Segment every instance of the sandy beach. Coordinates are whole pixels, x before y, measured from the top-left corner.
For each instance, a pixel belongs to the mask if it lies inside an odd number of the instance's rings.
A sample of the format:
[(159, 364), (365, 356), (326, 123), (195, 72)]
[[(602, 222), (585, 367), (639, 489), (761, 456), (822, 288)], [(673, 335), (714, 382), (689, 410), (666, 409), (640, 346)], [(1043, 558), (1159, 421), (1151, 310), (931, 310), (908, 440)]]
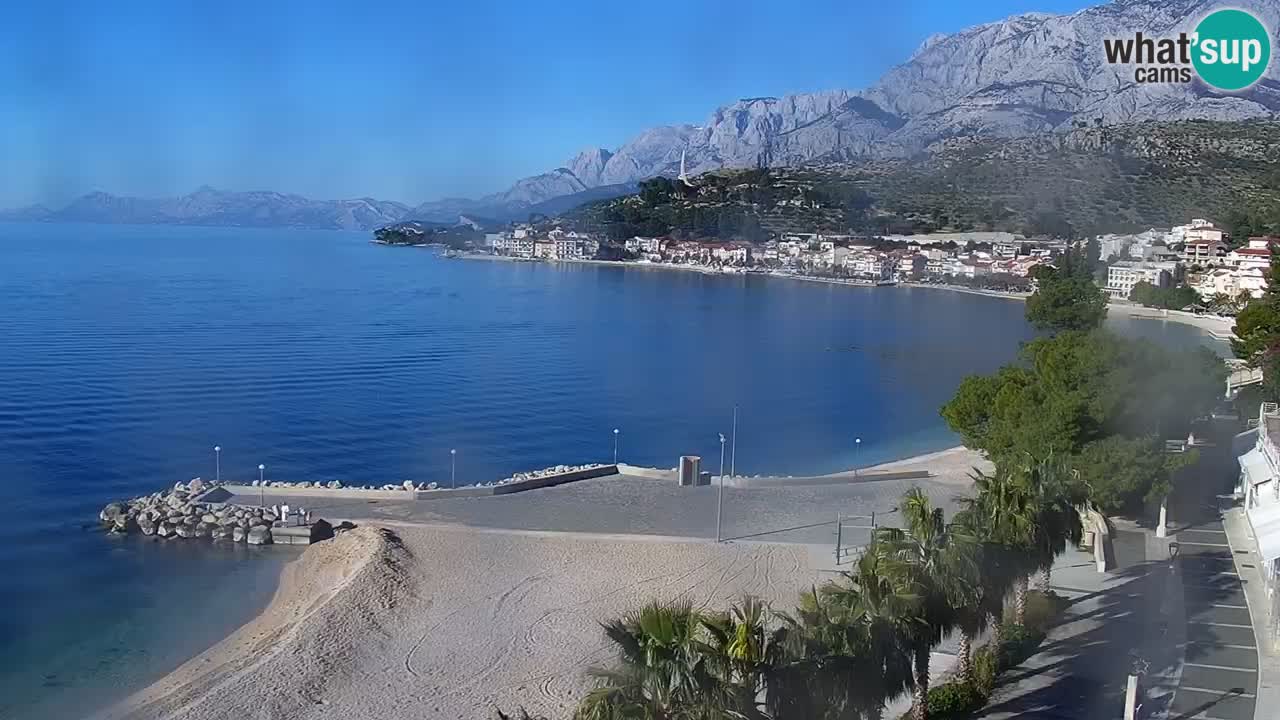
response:
[(584, 669), (612, 659), (598, 622), (620, 616), (649, 599), (686, 600), (700, 607), (723, 607), (746, 592), (788, 608), (813, 578), (803, 546), (670, 540), (561, 533), (502, 532), (400, 525), (388, 531), (368, 526), (311, 548), (289, 568), (274, 601), (263, 615), (159, 682), (99, 717), (115, 719), (166, 718), (198, 719), (247, 718), (488, 718), (496, 707), (565, 718), (586, 687)]
[[(713, 516), (702, 510), (685, 519), (667, 520), (677, 503), (697, 507), (713, 498), (712, 488), (679, 488), (656, 478), (617, 476), (515, 496), (388, 507), (374, 511), (360, 528), (313, 546), (286, 568), (272, 603), (259, 617), (156, 683), (95, 717), (103, 720), (250, 718), (488, 718), (496, 707), (566, 718), (588, 685), (584, 670), (613, 659), (598, 625), (652, 600), (687, 600), (702, 608), (723, 608), (746, 593), (790, 609), (802, 589), (830, 575), (821, 572), (828, 527), (809, 525), (814, 507), (825, 520), (831, 507), (888, 507), (908, 486), (919, 485), (945, 507), (966, 490), (969, 470), (985, 463), (975, 452), (959, 447), (860, 470), (930, 470), (929, 479), (864, 481), (836, 486), (726, 491), (726, 506), (736, 521), (737, 540), (720, 544), (708, 540), (698, 518)], [(816, 533), (780, 543), (782, 535), (742, 531), (796, 522)], [(620, 522), (624, 511), (647, 520)], [(585, 516), (593, 513), (605, 519), (593, 525)]]

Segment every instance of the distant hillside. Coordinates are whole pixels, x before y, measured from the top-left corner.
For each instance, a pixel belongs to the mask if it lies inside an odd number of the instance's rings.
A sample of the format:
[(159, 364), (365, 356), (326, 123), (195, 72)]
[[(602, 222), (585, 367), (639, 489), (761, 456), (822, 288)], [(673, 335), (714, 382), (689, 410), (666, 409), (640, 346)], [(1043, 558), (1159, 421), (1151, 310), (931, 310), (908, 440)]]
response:
[(698, 176), (693, 190), (663, 178), (643, 183), (638, 194), (583, 206), (570, 215), (579, 226), (617, 236), (677, 232), (691, 235), (753, 237), (769, 231), (846, 231), (877, 233), (988, 230), (1074, 235), (1172, 225), (1197, 216), (1212, 217), (1248, 233), (1280, 231), (1280, 159), (1272, 150), (1280, 145), (1280, 123), (1271, 121), (1225, 122), (1189, 121), (1097, 127), (1011, 139), (952, 139), (919, 158), (873, 160), (815, 167), (722, 171)]
[(323, 229), (368, 230), (404, 219), (410, 209), (400, 203), (365, 198), (326, 201), (267, 191), (249, 192), (227, 192), (205, 186), (188, 195), (166, 198), (143, 198), (119, 196), (98, 192), (82, 196), (57, 211), (39, 207), (0, 212), (0, 220), (14, 220), (119, 224), (154, 224), (255, 227), (289, 227)]

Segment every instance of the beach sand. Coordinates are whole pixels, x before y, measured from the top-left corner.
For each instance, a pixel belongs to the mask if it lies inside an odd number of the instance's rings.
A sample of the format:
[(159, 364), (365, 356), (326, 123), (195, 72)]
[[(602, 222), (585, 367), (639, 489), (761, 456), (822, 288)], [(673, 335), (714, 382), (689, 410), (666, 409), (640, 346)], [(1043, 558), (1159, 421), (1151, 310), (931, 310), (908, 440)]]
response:
[(788, 609), (800, 591), (818, 578), (808, 568), (805, 546), (749, 543), (722, 544), (655, 538), (400, 525), (388, 530), (367, 526), (311, 548), (286, 570), (279, 592), (263, 615), (151, 687), (104, 714), (102, 718), (378, 718), (490, 718), (496, 707), (566, 718), (586, 687), (585, 668), (613, 659), (598, 623), (620, 616), (649, 600), (687, 600), (700, 607), (721, 608), (748, 592)]
[[(722, 544), (674, 533), (699, 527), (643, 523), (626, 534), (572, 531), (594, 526), (564, 518), (604, 514), (606, 498), (626, 504), (637, 517), (670, 511), (658, 498), (681, 491), (665, 481), (620, 479), (592, 481), (522, 496), (467, 502), (486, 517), (448, 516), (439, 503), (436, 511), (369, 518), (360, 528), (311, 547), (286, 568), (272, 604), (256, 619), (158, 682), (98, 716), (103, 720), (251, 718), (492, 718), (496, 708), (566, 719), (589, 685), (584, 671), (614, 659), (599, 625), (652, 601), (686, 600), (699, 607), (721, 609), (748, 593), (784, 609), (793, 608), (800, 591), (831, 576), (820, 572), (814, 558), (825, 558), (827, 536), (788, 543), (741, 540)], [(893, 480), (818, 487), (771, 488), (734, 492), (732, 508), (755, 526), (804, 520), (807, 505), (851, 507), (855, 497), (874, 507), (890, 502), (915, 481)], [(931, 478), (920, 483), (944, 506), (967, 489), (972, 468), (990, 468), (977, 452), (957, 447), (862, 470), (930, 470)], [(554, 529), (490, 526), (508, 505), (533, 513), (540, 503), (557, 505), (562, 522)], [(601, 526), (613, 529), (626, 525), (616, 519)], [(940, 656), (939, 671), (950, 665)]]

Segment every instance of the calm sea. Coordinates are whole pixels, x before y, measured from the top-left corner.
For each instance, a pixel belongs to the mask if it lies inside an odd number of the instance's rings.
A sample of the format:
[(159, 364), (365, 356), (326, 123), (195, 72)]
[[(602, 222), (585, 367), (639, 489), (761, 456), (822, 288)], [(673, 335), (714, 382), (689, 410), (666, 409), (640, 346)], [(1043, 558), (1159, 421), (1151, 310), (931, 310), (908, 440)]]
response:
[[(686, 452), (718, 460), (718, 432), (730, 433), (733, 406), (740, 406), (736, 463), (738, 473), (822, 473), (955, 445), (937, 412), (962, 377), (1007, 363), (1030, 333), (1019, 302), (927, 289), (866, 289), (754, 277), (724, 277), (631, 268), (446, 260), (427, 250), (373, 246), (364, 233), (189, 228), (0, 224), (0, 479), (7, 496), (0, 528), (0, 563), (11, 572), (0, 588), (0, 717), (56, 717), (112, 700), (163, 674), (252, 616), (268, 600), (288, 549), (232, 548), (105, 537), (89, 528), (102, 504), (215, 472), (214, 444), (222, 446), (222, 477), (249, 479), (264, 462), (268, 479), (340, 480), (356, 484), (449, 479), (451, 449), (456, 449), (458, 482), (493, 480), (523, 469), (612, 459), (615, 436), (624, 462), (669, 467)], [(1205, 339), (1200, 330), (1156, 321), (1123, 320), (1120, 329), (1186, 345)]]

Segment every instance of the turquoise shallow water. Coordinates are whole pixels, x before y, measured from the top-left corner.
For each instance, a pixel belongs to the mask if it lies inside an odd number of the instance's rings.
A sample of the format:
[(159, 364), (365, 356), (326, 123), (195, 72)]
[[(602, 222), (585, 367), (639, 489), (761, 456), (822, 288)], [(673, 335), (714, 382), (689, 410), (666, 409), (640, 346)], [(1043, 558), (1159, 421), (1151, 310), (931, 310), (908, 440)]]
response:
[[(430, 251), (372, 246), (364, 234), (195, 228), (0, 224), (0, 478), (9, 500), (0, 532), (0, 560), (18, 576), (0, 587), (0, 717), (58, 717), (64, 708), (107, 703), (177, 665), (253, 615), (268, 599), (288, 549), (261, 551), (108, 538), (85, 528), (106, 502), (215, 472), (212, 446), (221, 444), (223, 477), (250, 478), (264, 462), (269, 477), (366, 483), (448, 480), (450, 448), (457, 448), (459, 481), (493, 480), (522, 469), (611, 459), (615, 426), (625, 462), (671, 467), (680, 453), (718, 456), (717, 432), (729, 432), (733, 405), (740, 405), (737, 472), (785, 475), (826, 472), (954, 446), (936, 411), (965, 374), (989, 371), (1013, 358), (1020, 342), (1031, 337), (1018, 302), (936, 290), (852, 288), (757, 277), (720, 277), (627, 268), (444, 260)], [(1180, 345), (1203, 340), (1201, 330), (1159, 321), (1116, 319), (1115, 327)]]

